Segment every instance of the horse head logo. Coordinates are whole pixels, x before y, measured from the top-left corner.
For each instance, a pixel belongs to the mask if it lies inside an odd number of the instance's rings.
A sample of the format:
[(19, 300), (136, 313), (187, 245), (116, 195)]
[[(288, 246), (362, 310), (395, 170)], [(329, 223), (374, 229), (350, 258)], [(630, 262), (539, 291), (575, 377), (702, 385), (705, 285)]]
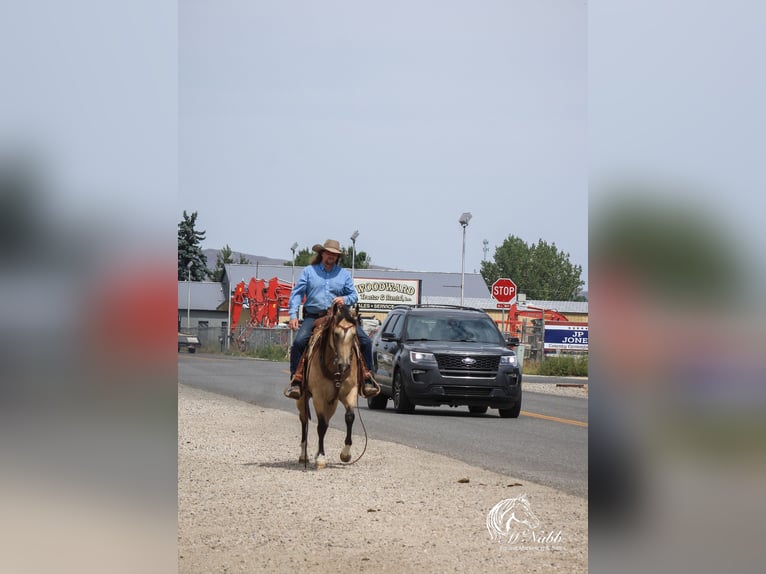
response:
[(525, 527), (531, 529), (535, 529), (540, 526), (540, 522), (532, 510), (529, 502), (526, 493), (515, 498), (507, 499), (500, 502), (493, 507), (488, 514), (486, 524), (491, 536), (493, 540), (500, 540), (504, 538), (511, 540), (511, 534), (514, 528)]

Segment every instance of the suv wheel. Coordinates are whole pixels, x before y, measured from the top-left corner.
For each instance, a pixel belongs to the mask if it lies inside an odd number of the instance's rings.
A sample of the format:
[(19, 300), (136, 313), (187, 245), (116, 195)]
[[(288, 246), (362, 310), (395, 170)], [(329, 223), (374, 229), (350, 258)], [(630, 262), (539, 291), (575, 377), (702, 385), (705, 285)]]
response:
[(499, 414), (501, 418), (518, 418), (520, 414), (521, 401), (518, 401), (512, 408), (508, 409), (499, 409)]
[(475, 414), (483, 414), (487, 412), (488, 408), (487, 406), (469, 406), (469, 412)]
[(369, 409), (374, 410), (382, 410), (386, 408), (388, 400), (388, 397), (381, 392), (381, 393), (375, 396), (367, 398), (367, 404)]
[(403, 385), (399, 371), (395, 371), (392, 387), (393, 389), (393, 395), (392, 397), (395, 410), (399, 413), (410, 413), (414, 411), (415, 405), (410, 402)]

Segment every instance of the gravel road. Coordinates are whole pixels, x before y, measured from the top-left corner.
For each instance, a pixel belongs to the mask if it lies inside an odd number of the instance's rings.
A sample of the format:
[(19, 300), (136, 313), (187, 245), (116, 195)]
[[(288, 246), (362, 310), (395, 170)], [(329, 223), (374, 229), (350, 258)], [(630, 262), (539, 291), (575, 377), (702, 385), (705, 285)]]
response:
[[(329, 428), (325, 443), (329, 466), (321, 472), (298, 463), (300, 428), (298, 416), (179, 385), (178, 404), (178, 570), (182, 573), (236, 572), (291, 572), (307, 570), (318, 573), (344, 571), (371, 572), (552, 572), (583, 573), (588, 571), (587, 500), (546, 487), (460, 463), (446, 457), (371, 438), (361, 459), (355, 464), (343, 464), (337, 459), (343, 442), (343, 432)], [(515, 520), (507, 513), (488, 527), (488, 517), (495, 506), (507, 500), (517, 502)], [(523, 522), (520, 497), (523, 493), (538, 524), (534, 529)], [(316, 451), (316, 426), (309, 428), (309, 454)], [(355, 459), (366, 445), (356, 437), (351, 456)]]

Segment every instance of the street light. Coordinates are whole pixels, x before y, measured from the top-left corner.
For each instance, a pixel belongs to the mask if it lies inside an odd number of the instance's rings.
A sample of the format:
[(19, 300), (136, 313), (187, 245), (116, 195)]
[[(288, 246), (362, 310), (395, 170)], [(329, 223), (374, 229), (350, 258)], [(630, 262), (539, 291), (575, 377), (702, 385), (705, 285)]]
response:
[(463, 229), (462, 251), (461, 266), (461, 307), (464, 303), (464, 275), (465, 253), (465, 246), (466, 228), (473, 215), (469, 212), (465, 212), (459, 217), (459, 222)]
[(295, 242), (290, 248), (292, 252), (292, 285), (294, 286), (295, 282), (294, 278), (295, 262), (295, 253), (298, 246), (298, 242)]
[(186, 266), (188, 272), (187, 279), (187, 330), (190, 330), (190, 295), (191, 273), (191, 268), (194, 263), (191, 259)]
[[(294, 289), (295, 283), (294, 275), (295, 269), (295, 253), (298, 246), (298, 242), (294, 242), (290, 248), (292, 252), (292, 274), (291, 295), (292, 298), (292, 290)], [(289, 329), (289, 340), (290, 348), (292, 348), (294, 337), (294, 333), (292, 329)]]
[(352, 241), (352, 278), (354, 277), (355, 267), (355, 242), (359, 234), (358, 230), (355, 230), (351, 236), (350, 238)]

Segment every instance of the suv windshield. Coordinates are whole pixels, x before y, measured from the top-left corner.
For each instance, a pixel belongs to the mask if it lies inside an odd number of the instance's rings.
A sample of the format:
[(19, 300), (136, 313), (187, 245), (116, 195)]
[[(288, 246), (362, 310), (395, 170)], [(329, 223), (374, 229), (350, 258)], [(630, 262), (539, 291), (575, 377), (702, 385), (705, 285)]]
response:
[(499, 340), (499, 333), (496, 326), (490, 320), (482, 318), (470, 319), (457, 319), (449, 317), (424, 317), (412, 316), (406, 326), (406, 340), (461, 342), (476, 342), (497, 344)]

